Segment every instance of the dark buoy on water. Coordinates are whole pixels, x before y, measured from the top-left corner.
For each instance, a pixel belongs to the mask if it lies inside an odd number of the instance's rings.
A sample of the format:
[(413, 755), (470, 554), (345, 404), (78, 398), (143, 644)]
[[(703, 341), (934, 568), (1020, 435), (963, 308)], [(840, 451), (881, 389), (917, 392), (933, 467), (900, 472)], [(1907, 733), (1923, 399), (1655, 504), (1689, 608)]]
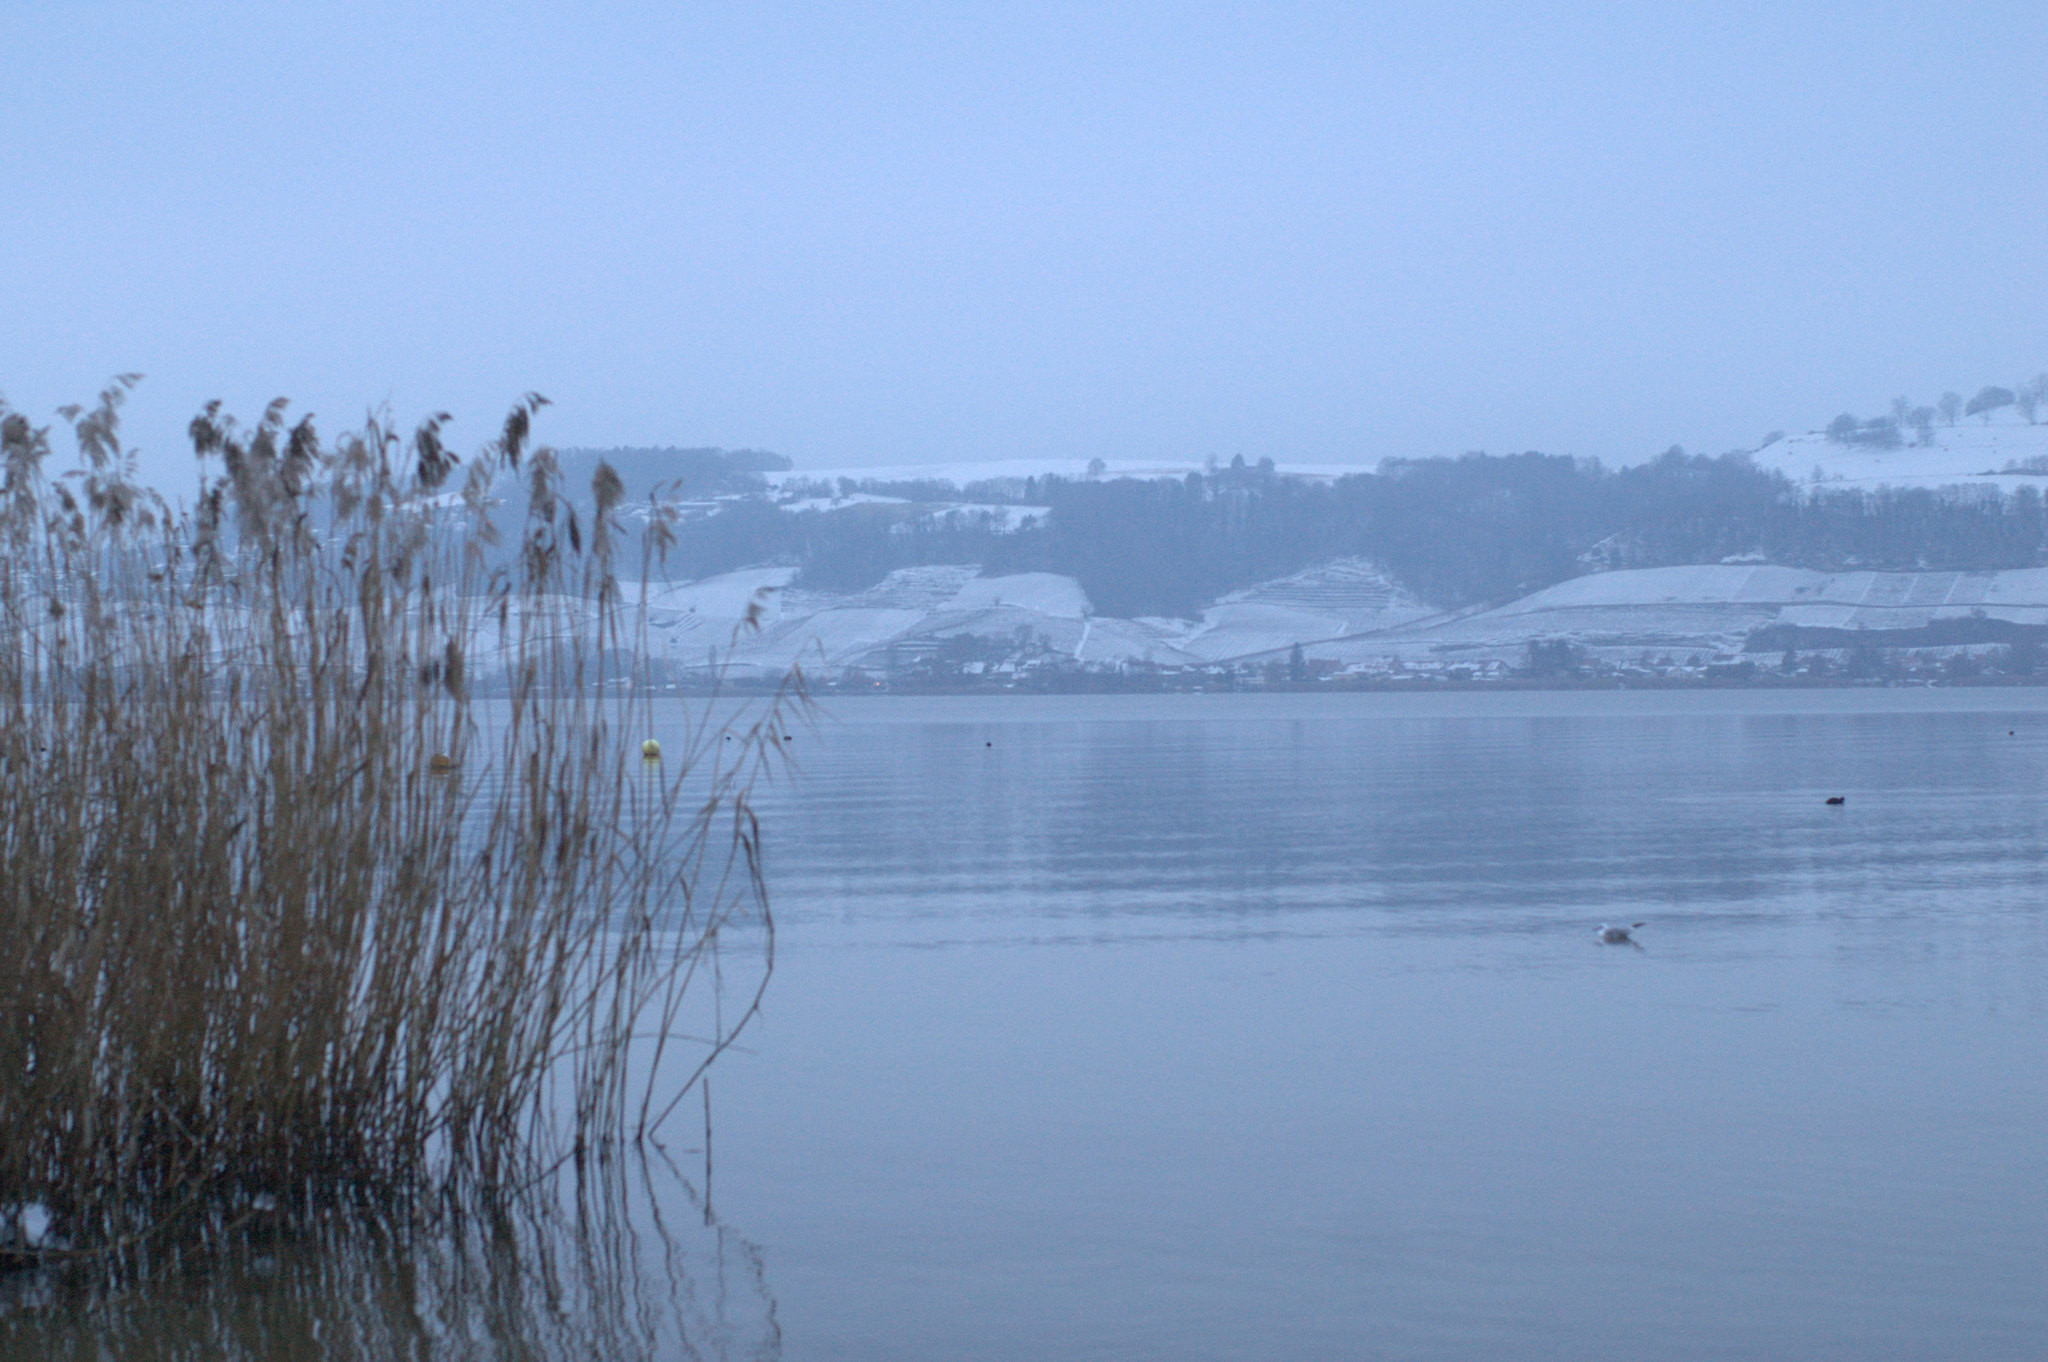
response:
[(1845, 797), (1837, 795), (1828, 797), (1825, 802), (1828, 806), (1840, 806), (1845, 804)]

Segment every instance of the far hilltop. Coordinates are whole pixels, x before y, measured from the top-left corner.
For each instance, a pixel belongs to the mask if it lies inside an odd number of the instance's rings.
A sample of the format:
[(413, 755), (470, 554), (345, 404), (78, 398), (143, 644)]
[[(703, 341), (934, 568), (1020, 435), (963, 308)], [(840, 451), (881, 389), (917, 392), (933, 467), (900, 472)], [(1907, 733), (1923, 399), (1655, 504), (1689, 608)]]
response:
[[(1899, 399), (1884, 416), (1842, 415), (1821, 430), (1766, 436), (1755, 448), (1706, 457), (1675, 448), (1630, 467), (1537, 452), (1381, 461), (1373, 468), (1289, 465), (1264, 456), (1139, 463), (1110, 459), (857, 470), (807, 470), (760, 451), (693, 450), (666, 468), (658, 451), (566, 451), (571, 469), (610, 459), (640, 496), (660, 481), (677, 542), (650, 588), (672, 665), (686, 673), (714, 657), (765, 674), (799, 661), (825, 676), (990, 678), (1138, 672), (1255, 682), (1438, 675), (1468, 679), (1609, 674), (1687, 678), (2029, 675), (2048, 620), (2047, 382), (1920, 406)], [(757, 599), (765, 628), (736, 637), (731, 629)]]

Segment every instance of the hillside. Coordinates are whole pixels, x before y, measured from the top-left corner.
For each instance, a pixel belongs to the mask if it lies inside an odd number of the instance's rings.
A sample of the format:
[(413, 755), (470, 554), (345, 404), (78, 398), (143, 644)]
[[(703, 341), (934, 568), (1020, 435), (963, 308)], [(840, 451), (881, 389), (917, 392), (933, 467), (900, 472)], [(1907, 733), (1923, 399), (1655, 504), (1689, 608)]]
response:
[(1930, 489), (1958, 485), (2011, 492), (2021, 487), (2048, 488), (2048, 424), (2031, 424), (2007, 411), (1987, 422), (1965, 416), (1953, 426), (1935, 424), (1929, 428), (1932, 444), (1919, 445), (1910, 431), (1897, 448), (1863, 446), (1830, 440), (1824, 432), (1816, 431), (1780, 439), (1750, 454), (1758, 468), (1779, 473), (1794, 483), (1814, 487), (1875, 489), (1881, 487)]
[[(814, 674), (1010, 675), (1055, 669), (1264, 673), (1278, 664), (1315, 673), (1462, 668), (1492, 674), (1530, 665), (1531, 645), (1591, 662), (1680, 671), (1786, 649), (1838, 655), (1861, 646), (1978, 653), (2048, 624), (2048, 430), (2007, 411), (1909, 430), (1852, 420), (1718, 459), (1672, 453), (1620, 470), (1540, 453), (1383, 462), (1376, 472), (1247, 464), (1002, 465), (837, 472), (776, 468), (774, 456), (690, 450), (698, 492), (664, 500), (676, 537), (665, 579), (649, 583), (661, 653), (679, 674), (701, 673), (714, 659), (762, 677), (801, 663)], [(734, 632), (754, 602), (760, 629)], [(658, 474), (661, 461), (639, 458), (635, 474)]]
[[(1613, 571), (1581, 577), (1493, 609), (1446, 613), (1422, 607), (1371, 566), (1353, 560), (1276, 580), (1212, 605), (1196, 621), (1098, 616), (1073, 580), (1045, 573), (989, 578), (967, 565), (903, 570), (871, 590), (845, 596), (790, 588), (790, 568), (751, 570), (692, 584), (651, 588), (656, 652), (679, 676), (704, 675), (722, 661), (738, 675), (771, 678), (799, 664), (814, 678), (917, 673), (969, 676), (1086, 670), (1263, 674), (1300, 653), (1313, 674), (1465, 671), (1500, 676), (1529, 667), (1532, 645), (1566, 645), (1585, 662), (1672, 675), (1692, 674), (1748, 656), (1777, 667), (1787, 649), (1838, 657), (1859, 646), (1925, 651), (1936, 657), (1986, 653), (2048, 628), (2048, 568), (1982, 573), (1833, 573), (1739, 564)], [(742, 626), (750, 600), (763, 606), (759, 631)]]

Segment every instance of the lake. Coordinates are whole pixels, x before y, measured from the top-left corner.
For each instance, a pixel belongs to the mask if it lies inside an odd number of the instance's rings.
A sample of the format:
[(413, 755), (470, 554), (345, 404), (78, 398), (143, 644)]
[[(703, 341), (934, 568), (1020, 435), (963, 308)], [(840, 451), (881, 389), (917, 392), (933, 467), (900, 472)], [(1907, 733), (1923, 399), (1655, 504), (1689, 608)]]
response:
[[(457, 1245), (279, 1248), (244, 1272), (191, 1267), (173, 1288), (77, 1290), (19, 1277), (1, 1291), (0, 1345), (87, 1357), (111, 1329), (140, 1356), (265, 1320), (249, 1355), (316, 1356), (379, 1299), (377, 1327), (420, 1358), (625, 1355), (656, 1306), (675, 1307), (677, 1335), (644, 1334), (644, 1355), (851, 1359), (2022, 1358), (2048, 1351), (2048, 909), (2048, 691), (1982, 690), (858, 699), (831, 701), (793, 741), (797, 768), (761, 793), (779, 955), (763, 1013), (712, 1074), (715, 1165), (707, 1188), (700, 1129), (668, 1135), (679, 1171), (625, 1187), (606, 1230), (541, 1226), (526, 1261), (594, 1261), (581, 1295), (537, 1278), (506, 1308), (488, 1256)], [(1636, 923), (1640, 948), (1599, 944), (1600, 923)]]
[[(1783, 692), (871, 700), (839, 702), (798, 743), (803, 771), (765, 798), (781, 955), (764, 1017), (715, 1077), (718, 1211), (759, 1246), (789, 1358), (1433, 1358), (2036, 1357), (2048, 1348), (2048, 894), (2048, 695), (2032, 690)], [(1637, 921), (1641, 950), (1597, 944), (1599, 923)]]

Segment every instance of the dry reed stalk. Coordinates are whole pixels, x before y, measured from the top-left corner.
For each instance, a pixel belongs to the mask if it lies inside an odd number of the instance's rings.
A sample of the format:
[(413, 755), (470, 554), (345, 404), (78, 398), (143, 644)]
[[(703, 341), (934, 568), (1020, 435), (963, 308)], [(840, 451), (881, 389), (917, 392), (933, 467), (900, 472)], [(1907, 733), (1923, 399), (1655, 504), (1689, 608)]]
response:
[[(433, 1188), (504, 1188), (659, 1124), (646, 1036), (665, 1042), (692, 983), (712, 974), (721, 931), (741, 923), (773, 943), (748, 790), (802, 684), (794, 677), (738, 743), (703, 710), (652, 778), (638, 750), (654, 719), (646, 669), (644, 600), (624, 601), (617, 577), (619, 480), (601, 466), (587, 526), (557, 486), (552, 453), (530, 446), (531, 395), (449, 496), (456, 461), (429, 420), (406, 446), (377, 422), (328, 448), (279, 401), (248, 431), (210, 407), (191, 426), (203, 473), (197, 509), (178, 513), (137, 483), (117, 431), (125, 376), (91, 410), (69, 409), (81, 467), (60, 480), (44, 476), (48, 432), (0, 406), (0, 1251), (10, 1207), (48, 1207), (73, 1251), (102, 1251), (269, 1196), (296, 1205), (340, 1188), (405, 1198)], [(516, 543), (498, 545), (487, 513), (500, 469), (523, 479), (528, 513)], [(772, 951), (701, 1056), (715, 1058), (757, 1003)], [(658, 505), (642, 541), (641, 583), (667, 539)]]

